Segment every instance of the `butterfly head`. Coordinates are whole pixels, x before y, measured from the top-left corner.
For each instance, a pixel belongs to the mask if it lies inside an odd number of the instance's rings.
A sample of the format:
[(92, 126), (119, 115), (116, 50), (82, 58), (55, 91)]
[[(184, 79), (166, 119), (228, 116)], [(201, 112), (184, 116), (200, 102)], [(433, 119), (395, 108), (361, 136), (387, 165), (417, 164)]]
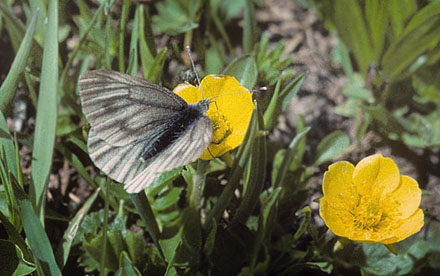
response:
[(202, 114), (206, 114), (206, 113), (209, 109), (211, 103), (214, 102), (214, 101), (208, 98), (205, 98), (203, 99), (197, 103), (197, 105), (200, 109), (202, 113)]

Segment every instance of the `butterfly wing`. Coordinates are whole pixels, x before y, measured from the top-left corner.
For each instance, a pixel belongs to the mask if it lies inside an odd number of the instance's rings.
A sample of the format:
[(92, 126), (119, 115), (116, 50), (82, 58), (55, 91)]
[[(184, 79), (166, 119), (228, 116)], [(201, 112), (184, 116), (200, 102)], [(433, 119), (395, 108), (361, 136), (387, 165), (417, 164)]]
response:
[(203, 115), (189, 125), (183, 134), (178, 138), (165, 150), (157, 155), (155, 159), (144, 168), (139, 168), (140, 173), (127, 182), (124, 182), (126, 191), (130, 193), (136, 193), (140, 191), (151, 184), (161, 173), (181, 166), (194, 161), (198, 159), (209, 145), (212, 137), (212, 124), (210, 119)]
[(121, 146), (114, 146), (99, 138), (99, 136), (95, 133), (95, 129), (92, 128), (89, 133), (87, 146), (91, 158), (96, 166), (108, 176), (118, 182), (125, 183), (135, 177), (139, 173), (146, 169), (151, 161), (147, 162), (141, 161), (140, 157), (145, 147), (142, 141), (137, 141), (127, 145)]
[(96, 135), (102, 140), (110, 145), (117, 146), (123, 146), (143, 140), (147, 146), (149, 141), (147, 137), (151, 137), (155, 133), (168, 122), (180, 114), (178, 113), (188, 107), (188, 104), (181, 98), (171, 91), (142, 79), (113, 71), (105, 70), (86, 71), (80, 78), (80, 97), (83, 110)]

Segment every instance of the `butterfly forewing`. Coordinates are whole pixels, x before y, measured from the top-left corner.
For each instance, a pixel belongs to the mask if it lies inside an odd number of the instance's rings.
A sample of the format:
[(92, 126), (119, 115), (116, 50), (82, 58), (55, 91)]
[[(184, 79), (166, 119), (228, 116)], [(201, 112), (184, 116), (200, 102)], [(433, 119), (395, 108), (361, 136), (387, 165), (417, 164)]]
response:
[(85, 72), (80, 79), (80, 94), (82, 107), (84, 112), (96, 135), (103, 140), (110, 144), (117, 146), (123, 146), (138, 140), (142, 140), (151, 135), (151, 132), (157, 131), (157, 127), (161, 126), (172, 118), (180, 115), (179, 112), (188, 107), (186, 102), (174, 93), (167, 89), (138, 78), (112, 71), (102, 70)]
[(212, 136), (212, 122), (205, 114), (209, 106), (209, 101), (205, 100), (193, 105), (189, 105), (181, 98), (167, 89), (138, 78), (112, 71), (97, 70), (84, 73), (80, 79), (80, 93), (82, 108), (91, 126), (88, 141), (88, 148), (90, 156), (94, 164), (113, 179), (125, 184), (125, 189), (131, 193), (138, 192), (152, 183), (161, 173), (195, 161), (210, 144)]

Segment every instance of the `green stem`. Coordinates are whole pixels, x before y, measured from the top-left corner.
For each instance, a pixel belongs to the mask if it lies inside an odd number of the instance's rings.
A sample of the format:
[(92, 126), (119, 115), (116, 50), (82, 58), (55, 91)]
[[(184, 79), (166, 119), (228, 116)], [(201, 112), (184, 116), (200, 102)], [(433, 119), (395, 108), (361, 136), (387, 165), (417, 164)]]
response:
[(129, 194), (142, 220), (146, 224), (146, 229), (150, 235), (158, 250), (163, 260), (165, 259), (163, 252), (159, 243), (160, 233), (159, 228), (152, 209), (147, 197), (144, 191), (139, 192), (141, 193), (133, 194)]
[(190, 205), (194, 210), (198, 210), (200, 206), (200, 202), (201, 196), (203, 192), (206, 176), (208, 167), (209, 167), (209, 163), (210, 162), (199, 159), (197, 163), (197, 168), (196, 173), (193, 178), (193, 184), (190, 197)]
[(111, 182), (107, 179), (106, 178), (105, 185), (105, 193), (104, 200), (105, 204), (104, 208), (104, 212), (103, 233), (103, 248), (100, 263), (100, 274), (101, 276), (105, 276), (106, 274), (105, 262), (106, 258), (107, 242), (107, 232), (108, 224), (109, 204), (109, 191), (110, 187), (109, 182)]

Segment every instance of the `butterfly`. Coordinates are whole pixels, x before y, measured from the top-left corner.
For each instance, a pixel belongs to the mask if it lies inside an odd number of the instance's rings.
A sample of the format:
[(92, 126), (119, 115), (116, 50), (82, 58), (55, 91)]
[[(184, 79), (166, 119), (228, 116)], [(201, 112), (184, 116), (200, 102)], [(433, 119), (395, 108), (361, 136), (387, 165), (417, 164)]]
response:
[(125, 190), (129, 193), (137, 193), (150, 185), (162, 173), (184, 165), (197, 160), (209, 145), (213, 135), (212, 121), (206, 116), (211, 100), (206, 98), (196, 103), (188, 104), (180, 97), (170, 90), (137, 77), (109, 70), (95, 70), (83, 73), (79, 79), (81, 104), (84, 113), (91, 126), (87, 143), (90, 157), (94, 164), (102, 171), (115, 181), (123, 183)]

